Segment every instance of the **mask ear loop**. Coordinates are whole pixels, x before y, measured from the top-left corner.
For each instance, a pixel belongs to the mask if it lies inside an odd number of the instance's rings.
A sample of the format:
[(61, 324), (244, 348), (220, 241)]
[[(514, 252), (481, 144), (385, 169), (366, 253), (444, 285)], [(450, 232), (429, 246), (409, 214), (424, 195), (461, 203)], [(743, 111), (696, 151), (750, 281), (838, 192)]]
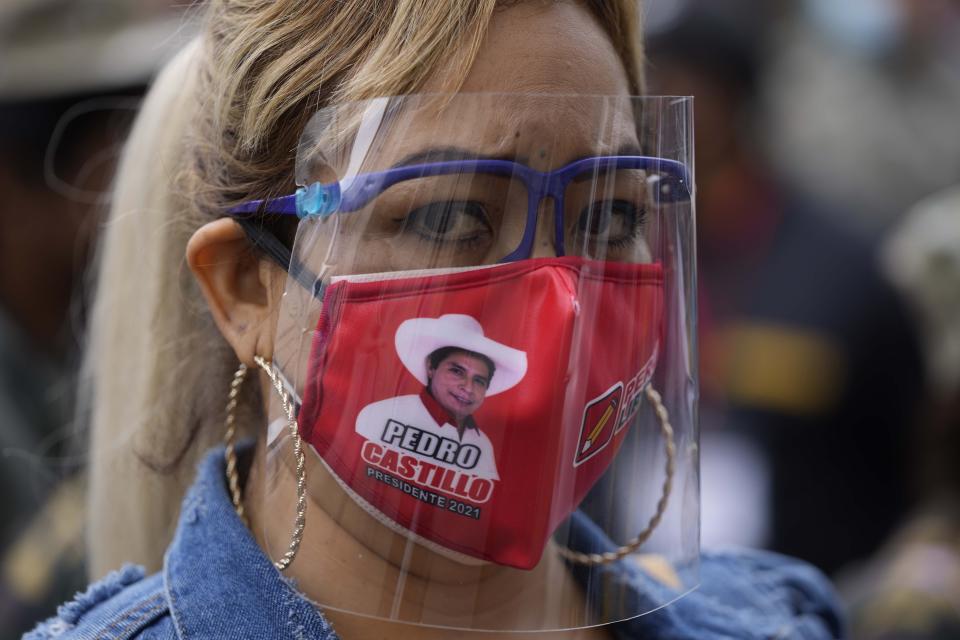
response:
[[(306, 501), (305, 457), (292, 402), (279, 375), (274, 371), (271, 363), (259, 356), (254, 357), (256, 364), (266, 372), (281, 398), (283, 410), (287, 417), (289, 431), (294, 443), (294, 455), (296, 462), (297, 490), (297, 513), (290, 543), (286, 553), (273, 564), (279, 571), (283, 571), (290, 566), (299, 549), (305, 527)], [(234, 375), (230, 388), (226, 410), (225, 450), (226, 472), (232, 500), (236, 512), (245, 525), (248, 525), (243, 505), (238, 473), (235, 446), (236, 421), (235, 414), (239, 392), (249, 367), (241, 363)]]
[(666, 454), (665, 475), (661, 496), (657, 504), (656, 511), (650, 519), (647, 525), (638, 535), (616, 550), (611, 552), (586, 554), (563, 547), (558, 547), (558, 553), (567, 560), (576, 564), (591, 565), (609, 564), (617, 561), (635, 551), (648, 540), (662, 519), (665, 512), (672, 489), (672, 483), (675, 470), (676, 450), (673, 428), (669, 421), (669, 415), (658, 392), (648, 385), (644, 393), (654, 409), (661, 426), (661, 433), (665, 441), (664, 448)]

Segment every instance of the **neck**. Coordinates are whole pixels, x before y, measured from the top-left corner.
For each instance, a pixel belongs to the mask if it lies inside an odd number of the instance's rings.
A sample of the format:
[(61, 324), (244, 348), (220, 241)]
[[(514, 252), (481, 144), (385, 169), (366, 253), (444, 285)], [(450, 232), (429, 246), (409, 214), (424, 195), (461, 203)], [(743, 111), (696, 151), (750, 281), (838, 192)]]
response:
[[(398, 618), (454, 627), (527, 628), (572, 626), (584, 618), (583, 595), (558, 556), (548, 548), (542, 561), (530, 572), (490, 564), (466, 565), (436, 554), (381, 525), (346, 495), (312, 451), (307, 452), (308, 507), (306, 527), (298, 554), (285, 573), (307, 597), (318, 603), (343, 640), (361, 640), (367, 638), (472, 638), (475, 634), (427, 628), (391, 621)], [(264, 473), (264, 446), (260, 441), (247, 484), (244, 500), (252, 532), (269, 557), (279, 558), (288, 548), (295, 515), (296, 488), (291, 446), (276, 454), (284, 459), (267, 478)], [(578, 638), (595, 637), (596, 629), (565, 633), (551, 632), (548, 637)], [(549, 592), (558, 610), (545, 612), (542, 595)], [(513, 638), (513, 633), (476, 633), (477, 638)], [(342, 611), (362, 611), (363, 617)]]

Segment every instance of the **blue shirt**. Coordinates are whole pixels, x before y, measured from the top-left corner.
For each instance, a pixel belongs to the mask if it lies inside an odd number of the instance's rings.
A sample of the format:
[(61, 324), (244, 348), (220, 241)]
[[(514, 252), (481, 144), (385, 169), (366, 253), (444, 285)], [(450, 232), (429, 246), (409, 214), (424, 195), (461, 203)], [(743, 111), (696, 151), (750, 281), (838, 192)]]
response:
[[(235, 513), (227, 491), (222, 448), (211, 452), (201, 464), (198, 478), (184, 499), (176, 535), (165, 556), (163, 572), (147, 577), (142, 569), (131, 565), (113, 573), (58, 609), (57, 614), (23, 637), (27, 640), (73, 640), (251, 638), (315, 638), (319, 640), (338, 640), (326, 618), (277, 571)], [(663, 609), (608, 628), (620, 639), (751, 639), (816, 640), (842, 637), (841, 615), (832, 588), (821, 574), (809, 566), (773, 553), (745, 552), (703, 553), (700, 566), (701, 586)], [(635, 563), (620, 562), (602, 569), (628, 586), (625, 597), (636, 600), (629, 605), (648, 609), (679, 596), (643, 572)], [(615, 547), (586, 516), (577, 513), (572, 523), (573, 539), (581, 552), (608, 551)]]

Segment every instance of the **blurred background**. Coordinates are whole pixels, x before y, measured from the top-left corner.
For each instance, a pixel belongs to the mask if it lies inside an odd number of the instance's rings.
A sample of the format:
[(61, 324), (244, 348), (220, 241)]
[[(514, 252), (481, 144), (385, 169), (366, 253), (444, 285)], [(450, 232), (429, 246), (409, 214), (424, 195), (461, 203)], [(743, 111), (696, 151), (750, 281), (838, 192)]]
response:
[(82, 437), (78, 437), (76, 396), (90, 269), (101, 219), (107, 207), (114, 165), (141, 98), (153, 74), (190, 38), (191, 24), (185, 17), (185, 5), (167, 0), (1, 0), (0, 5), (0, 494), (0, 639), (17, 638), (87, 584), (83, 561), (84, 489)]
[[(960, 0), (645, 0), (649, 93), (696, 96), (703, 546), (751, 545), (794, 555), (816, 564), (835, 579), (851, 616), (853, 638), (960, 638)], [(15, 638), (86, 584), (83, 562), (83, 442), (76, 436), (84, 409), (75, 402), (90, 269), (117, 155), (150, 78), (196, 29), (187, 3), (156, 0), (4, 0), (0, 6), (0, 484), (0, 639)]]

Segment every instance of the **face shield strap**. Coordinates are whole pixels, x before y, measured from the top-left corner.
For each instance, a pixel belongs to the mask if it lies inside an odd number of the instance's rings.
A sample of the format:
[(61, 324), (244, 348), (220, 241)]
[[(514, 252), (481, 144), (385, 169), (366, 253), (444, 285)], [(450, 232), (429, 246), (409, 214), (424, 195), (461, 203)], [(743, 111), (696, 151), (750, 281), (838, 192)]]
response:
[(292, 260), (292, 253), (273, 233), (265, 229), (261, 221), (252, 217), (236, 217), (235, 219), (240, 225), (255, 248), (263, 252), (286, 271)]
[(301, 285), (319, 299), (322, 299), (322, 285), (316, 275), (299, 261), (294, 258), (290, 249), (273, 233), (264, 227), (261, 221), (253, 217), (236, 217), (236, 219), (255, 248), (261, 251), (287, 272)]

